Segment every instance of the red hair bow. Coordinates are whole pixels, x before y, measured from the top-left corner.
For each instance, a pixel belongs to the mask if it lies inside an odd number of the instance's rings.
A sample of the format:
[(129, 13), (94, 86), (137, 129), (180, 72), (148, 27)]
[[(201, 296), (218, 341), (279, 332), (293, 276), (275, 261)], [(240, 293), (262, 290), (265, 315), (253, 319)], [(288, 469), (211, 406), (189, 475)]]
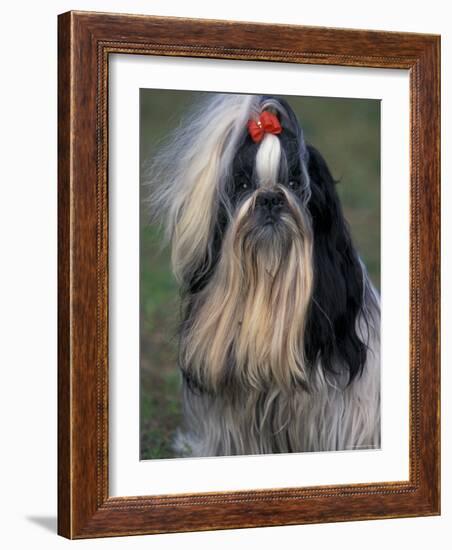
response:
[(260, 115), (258, 121), (252, 120), (248, 120), (248, 131), (252, 139), (255, 143), (259, 143), (263, 138), (266, 133), (276, 134), (280, 134), (282, 130), (280, 123), (278, 119), (275, 115), (268, 111), (263, 111)]

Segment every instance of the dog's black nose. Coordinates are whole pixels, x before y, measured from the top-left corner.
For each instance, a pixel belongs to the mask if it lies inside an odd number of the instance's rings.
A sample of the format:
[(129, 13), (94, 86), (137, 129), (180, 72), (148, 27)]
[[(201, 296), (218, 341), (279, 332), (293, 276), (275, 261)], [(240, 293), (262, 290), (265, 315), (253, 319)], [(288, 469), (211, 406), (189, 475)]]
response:
[(273, 213), (279, 212), (284, 204), (284, 196), (281, 192), (267, 191), (259, 194), (256, 200), (257, 206), (266, 210)]

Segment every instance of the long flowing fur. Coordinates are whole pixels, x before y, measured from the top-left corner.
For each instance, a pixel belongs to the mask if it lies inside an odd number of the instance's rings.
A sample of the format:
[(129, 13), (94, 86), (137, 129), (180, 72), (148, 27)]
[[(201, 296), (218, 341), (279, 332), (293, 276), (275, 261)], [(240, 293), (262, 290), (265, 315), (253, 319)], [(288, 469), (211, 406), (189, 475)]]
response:
[(204, 289), (191, 298), (191, 313), (183, 332), (181, 364), (190, 371), (190, 375), (201, 381), (208, 389), (215, 390), (232, 380), (244, 388), (252, 388), (264, 391), (271, 383), (288, 389), (293, 383), (306, 381), (304, 358), (304, 325), (312, 291), (312, 238), (307, 220), (303, 218), (303, 212), (289, 196), (294, 213), (287, 217), (276, 234), (253, 224), (249, 212), (254, 206), (258, 193), (244, 203), (225, 237), (222, 254), (214, 274)]
[[(354, 248), (330, 172), (322, 156), (304, 141), (303, 131), (288, 103), (274, 97), (216, 94), (200, 104), (155, 157), (149, 175), (151, 207), (156, 218), (162, 222), (171, 245), (173, 270), (180, 283), (182, 296), (179, 363), (183, 377), (184, 422), (174, 445), (181, 456), (202, 456), (374, 448), (380, 445), (379, 299)], [(249, 119), (257, 119), (264, 109), (278, 117), (282, 127), (281, 135), (266, 133), (260, 143), (252, 143), (246, 128)]]
[(208, 108), (201, 108), (203, 116), (196, 112), (185, 120), (168, 142), (155, 157), (150, 168), (149, 181), (152, 185), (150, 202), (155, 216), (164, 226), (167, 239), (171, 241), (173, 272), (181, 283), (185, 283), (192, 273), (202, 267), (207, 270), (213, 258), (212, 245), (212, 236), (220, 205), (227, 206), (223, 189), (228, 176), (237, 142), (253, 109), (253, 105), (256, 101), (254, 96), (241, 96), (217, 94), (210, 103)]

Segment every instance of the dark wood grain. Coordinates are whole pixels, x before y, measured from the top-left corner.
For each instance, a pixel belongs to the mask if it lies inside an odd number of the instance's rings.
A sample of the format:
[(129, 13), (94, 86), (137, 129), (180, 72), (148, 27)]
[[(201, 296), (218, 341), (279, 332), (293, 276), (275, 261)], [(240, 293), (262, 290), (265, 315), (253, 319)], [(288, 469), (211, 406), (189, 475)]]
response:
[[(59, 162), (59, 350), (59, 411), (58, 532), (69, 538), (216, 529), (439, 514), (439, 244), (439, 51), (440, 37), (430, 35), (199, 20), (75, 12), (59, 16)], [(114, 53), (201, 57), (410, 69), (411, 133), (410, 314), (410, 481), (358, 485), (247, 491), (185, 495), (152, 495), (145, 497), (108, 497), (108, 242), (108, 57)]]
[[(71, 461), (70, 442), (71, 436), (70, 383), (71, 362), (70, 355), (71, 350), (70, 341), (70, 303), (71, 299), (69, 270), (70, 266), (70, 225), (71, 221), (70, 206), (70, 183), (71, 179), (70, 164), (71, 153), (70, 148), (71, 125), (70, 121), (71, 105), (71, 92), (70, 73), (71, 69), (70, 54), (70, 33), (59, 31), (58, 40), (58, 118), (59, 122), (58, 129), (58, 528), (59, 532), (70, 536), (71, 530), (70, 511), (72, 507), (71, 498)], [(60, 28), (69, 25), (70, 13), (60, 16)]]

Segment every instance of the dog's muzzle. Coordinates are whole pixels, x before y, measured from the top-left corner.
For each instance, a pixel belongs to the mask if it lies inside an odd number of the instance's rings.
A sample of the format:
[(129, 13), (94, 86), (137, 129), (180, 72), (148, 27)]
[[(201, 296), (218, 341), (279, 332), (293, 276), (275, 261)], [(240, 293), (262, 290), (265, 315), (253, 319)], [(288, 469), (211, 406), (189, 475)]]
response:
[(261, 192), (256, 196), (255, 209), (257, 214), (262, 222), (274, 222), (279, 220), (281, 214), (286, 206), (286, 200), (282, 191), (278, 190), (266, 190)]

